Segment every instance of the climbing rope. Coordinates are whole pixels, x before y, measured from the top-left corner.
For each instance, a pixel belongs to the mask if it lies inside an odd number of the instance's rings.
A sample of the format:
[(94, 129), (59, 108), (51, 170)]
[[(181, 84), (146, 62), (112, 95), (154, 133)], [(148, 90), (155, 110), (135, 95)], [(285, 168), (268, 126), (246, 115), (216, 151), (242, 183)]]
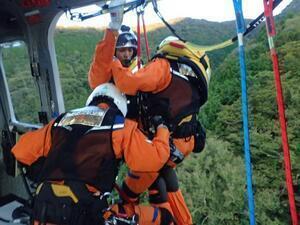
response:
[(140, 24), (140, 13), (137, 9), (137, 61), (138, 69), (142, 68), (141, 67), (141, 39)]
[(275, 26), (272, 8), (273, 8), (273, 0), (263, 0), (264, 4), (264, 12), (266, 19), (266, 26), (269, 45), (271, 57), (272, 58), (274, 75), (276, 91), (277, 91), (277, 101), (279, 118), (281, 130), (282, 143), (283, 147), (285, 169), (286, 183), (290, 208), (290, 212), (292, 220), (292, 225), (298, 225), (298, 220), (293, 187), (293, 182), (291, 170), (290, 153), (287, 131), (285, 115), (284, 98), (283, 98), (281, 82), (277, 55), (274, 43), (273, 38), (276, 34)]
[(148, 39), (146, 28), (144, 17), (144, 12), (143, 10), (141, 15), (142, 17), (143, 29), (145, 44), (146, 51), (148, 63), (150, 60), (150, 51)]
[(243, 40), (243, 34), (245, 31), (245, 26), (243, 14), (242, 9), (242, 0), (233, 0), (236, 18), (237, 38), (238, 36), (240, 66), (241, 80), (242, 102), (243, 125), (244, 137), (244, 146), (245, 162), (247, 181), (248, 204), (249, 210), (249, 215), (250, 225), (255, 225), (255, 209), (253, 193), (252, 186), (252, 176), (251, 159), (250, 152), (249, 137), (248, 118), (248, 114), (247, 91), (247, 82), (246, 80), (247, 78), (245, 60), (245, 54)]
[(137, 55), (138, 69), (142, 68), (141, 67), (141, 27), (140, 22), (142, 19), (143, 32), (145, 44), (146, 51), (148, 63), (150, 60), (150, 51), (147, 34), (145, 22), (144, 15), (144, 11), (145, 7), (143, 4), (136, 9), (137, 15), (137, 40), (138, 44), (137, 49)]

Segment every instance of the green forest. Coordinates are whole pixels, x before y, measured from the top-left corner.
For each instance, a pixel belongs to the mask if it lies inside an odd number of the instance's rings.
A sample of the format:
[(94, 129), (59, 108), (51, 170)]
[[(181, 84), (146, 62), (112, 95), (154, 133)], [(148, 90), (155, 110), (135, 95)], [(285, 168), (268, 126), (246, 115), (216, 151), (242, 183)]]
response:
[[(199, 114), (199, 118), (207, 131), (207, 142), (205, 150), (199, 154), (192, 154), (176, 169), (179, 176), (180, 186), (197, 225), (234, 225), (249, 224), (246, 185), (246, 175), (244, 162), (240, 76), (238, 52), (236, 44), (225, 49), (208, 53), (212, 66), (213, 72), (209, 87), (209, 96), (208, 101), (202, 108)], [(284, 171), (283, 154), (281, 143), (281, 136), (277, 110), (276, 95), (272, 65), (265, 28), (263, 23), (258, 29), (246, 38), (245, 48), (247, 64), (250, 144), (253, 174), (253, 187), (255, 199), (255, 211), (258, 225), (284, 225), (291, 224)], [(277, 34), (275, 38), (275, 44), (278, 54), (285, 102), (292, 168), (298, 211), (300, 210), (300, 122), (299, 118), (300, 112), (300, 19), (299, 13), (293, 13), (296, 6), (299, 12), (299, 0), (294, 0), (289, 8), (283, 14), (276, 18), (276, 24)], [(96, 44), (103, 36), (103, 30), (89, 29), (65, 29), (57, 28), (55, 35), (55, 47), (66, 109), (70, 109), (82, 106), (91, 91), (88, 86), (87, 75)], [(235, 35), (235, 21), (219, 23), (186, 18), (175, 23), (174, 27), (179, 34), (192, 42), (202, 45), (216, 44)], [(10, 77), (9, 86), (15, 87), (10, 89), (13, 98), (19, 99), (21, 95), (28, 95), (29, 100), (19, 104), (20, 112), (26, 111), (27, 115), (19, 115), (26, 119), (32, 116), (32, 108), (39, 107), (38, 98), (31, 94), (27, 84), (27, 90), (19, 91), (28, 81), (20, 67), (5, 67), (9, 74), (18, 73), (19, 77)], [(153, 55), (160, 41), (171, 33), (165, 28), (157, 28), (148, 33), (149, 44)], [(12, 55), (4, 52), (4, 60)], [(19, 51), (12, 54), (21, 54)]]

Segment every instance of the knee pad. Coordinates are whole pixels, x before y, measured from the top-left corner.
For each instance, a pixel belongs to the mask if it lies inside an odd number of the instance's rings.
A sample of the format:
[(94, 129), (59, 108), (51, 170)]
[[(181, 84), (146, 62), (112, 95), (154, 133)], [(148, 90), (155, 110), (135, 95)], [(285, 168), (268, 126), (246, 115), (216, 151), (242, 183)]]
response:
[(161, 177), (165, 180), (167, 192), (174, 192), (178, 191), (179, 187), (178, 179), (175, 171), (172, 167), (168, 166), (165, 166), (161, 171), (160, 173)]
[(166, 183), (162, 177), (158, 177), (154, 183), (153, 183), (149, 189), (149, 202), (153, 204), (157, 204), (167, 202), (167, 194)]

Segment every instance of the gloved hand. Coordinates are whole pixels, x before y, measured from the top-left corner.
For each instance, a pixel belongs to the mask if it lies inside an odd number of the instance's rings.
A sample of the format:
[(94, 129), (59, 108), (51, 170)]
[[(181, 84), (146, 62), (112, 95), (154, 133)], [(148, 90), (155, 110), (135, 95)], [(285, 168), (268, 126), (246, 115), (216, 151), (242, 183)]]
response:
[[(127, 1), (125, 0), (112, 0), (109, 5), (109, 9), (111, 7), (115, 7), (117, 8), (112, 9), (110, 13), (111, 21), (108, 26), (108, 28), (115, 30), (119, 30), (122, 24), (123, 20), (124, 8), (124, 3)], [(116, 7), (117, 5), (118, 7)]]
[(154, 129), (155, 132), (159, 126), (163, 126), (167, 128), (167, 126), (165, 122), (165, 121), (161, 115), (156, 115), (151, 118), (151, 123)]
[(170, 160), (175, 163), (177, 164), (181, 163), (184, 159), (184, 156), (182, 152), (170, 141)]

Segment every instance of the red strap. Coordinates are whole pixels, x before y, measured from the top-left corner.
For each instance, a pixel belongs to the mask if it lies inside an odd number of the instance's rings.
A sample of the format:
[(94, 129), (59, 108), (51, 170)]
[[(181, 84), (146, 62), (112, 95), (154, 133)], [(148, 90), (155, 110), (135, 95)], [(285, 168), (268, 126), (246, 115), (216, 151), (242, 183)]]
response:
[(141, 39), (140, 24), (140, 14), (141, 13), (137, 12), (137, 46), (138, 44), (137, 49), (137, 61), (138, 69), (142, 68), (141, 67)]
[(277, 92), (277, 101), (279, 117), (281, 129), (282, 145), (283, 145), (284, 161), (285, 169), (286, 183), (290, 208), (290, 212), (292, 220), (292, 225), (298, 225), (298, 220), (297, 211), (295, 203), (294, 191), (293, 186), (293, 181), (291, 169), (290, 151), (288, 141), (288, 137), (286, 123), (285, 115), (284, 100), (282, 92), (282, 88), (280, 76), (278, 59), (277, 55), (273, 41), (273, 37), (276, 33), (275, 30), (275, 26), (274, 19), (272, 11), (273, 7), (273, 0), (264, 0), (264, 11), (266, 18), (267, 33), (268, 37), (270, 50), (273, 63), (273, 67), (275, 83), (276, 88)]
[(42, 21), (42, 18), (40, 14), (34, 14), (36, 15), (32, 15), (26, 16), (26, 19), (29, 24), (32, 25), (39, 23)]
[(142, 17), (143, 27), (144, 35), (145, 43), (146, 51), (148, 62), (150, 61), (150, 50), (148, 40), (146, 28), (144, 17), (144, 13), (142, 13)]
[(274, 71), (275, 83), (277, 91), (277, 101), (281, 131), (282, 142), (283, 148), (284, 158), (285, 172), (288, 195), (290, 207), (290, 211), (292, 219), (293, 225), (298, 225), (297, 210), (296, 211), (294, 192), (293, 185), (293, 181), (291, 169), (290, 151), (288, 141), (288, 137), (286, 124), (285, 113), (284, 102), (281, 83), (279, 70), (278, 65), (278, 59), (277, 55), (275, 51), (272, 51), (273, 69)]
[(275, 24), (273, 14), (273, 0), (264, 0), (264, 13), (266, 18), (266, 22), (267, 30), (270, 36), (272, 37), (276, 35)]

